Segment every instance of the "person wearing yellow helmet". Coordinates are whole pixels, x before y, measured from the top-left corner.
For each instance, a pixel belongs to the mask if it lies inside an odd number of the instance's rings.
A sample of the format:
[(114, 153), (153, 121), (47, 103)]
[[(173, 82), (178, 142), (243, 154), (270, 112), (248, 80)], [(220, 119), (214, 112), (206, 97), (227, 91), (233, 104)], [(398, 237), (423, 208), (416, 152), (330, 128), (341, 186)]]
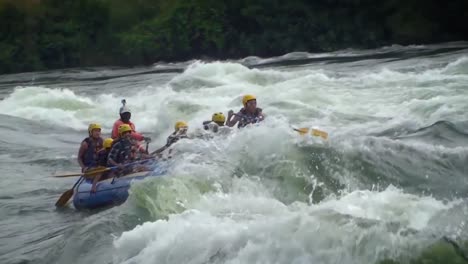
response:
[[(100, 167), (106, 167), (107, 165), (108, 156), (110, 152), (112, 146), (113, 140), (112, 138), (106, 138), (103, 142), (103, 147), (97, 154), (98, 158), (97, 165)], [(104, 172), (104, 173), (97, 174), (93, 179), (93, 183), (91, 188), (91, 192), (95, 192), (96, 190), (96, 184), (102, 179), (108, 178), (107, 177), (109, 173), (108, 172)]]
[(111, 149), (113, 141), (115, 141), (111, 138), (106, 138), (103, 142), (103, 147), (98, 153), (98, 166), (107, 166), (107, 161), (108, 155)]
[(224, 127), (226, 119), (226, 118), (222, 112), (218, 112), (213, 114), (211, 120), (209, 121), (204, 121), (203, 124), (204, 129), (210, 131), (217, 133), (219, 129), (219, 127)]
[(176, 142), (180, 139), (183, 138), (187, 138), (188, 124), (184, 121), (177, 121), (174, 127), (175, 131), (167, 138), (167, 144), (166, 144), (168, 147)]
[(119, 138), (113, 141), (112, 145), (107, 161), (107, 166), (111, 167), (112, 166), (121, 166), (132, 161), (132, 143), (130, 139), (131, 137), (132, 129), (130, 125), (126, 124), (119, 125), (118, 132)]
[(265, 115), (262, 110), (262, 109), (257, 107), (256, 96), (249, 94), (242, 96), (242, 102), (244, 107), (237, 113), (234, 113), (232, 109), (228, 112), (228, 116), (226, 124), (227, 126), (232, 127), (238, 123), (238, 129), (247, 126), (248, 124), (252, 124), (260, 122), (265, 119)]
[(113, 141), (107, 160), (107, 167), (118, 167), (118, 171), (114, 171), (111, 173), (116, 173), (119, 175), (125, 175), (134, 171), (135, 167), (136, 166), (126, 165), (140, 159), (150, 157), (145, 154), (138, 156), (136, 155), (135, 144), (133, 144), (132, 135), (132, 129), (130, 125), (126, 124), (121, 124), (118, 129), (119, 138)]
[(174, 126), (174, 131), (172, 134), (168, 136), (166, 145), (151, 153), (151, 155), (158, 154), (162, 152), (168, 148), (179, 140), (183, 138), (188, 138), (187, 134), (188, 128), (188, 124), (184, 121), (177, 121)]
[(78, 161), (83, 173), (90, 168), (98, 166), (97, 165), (98, 158), (97, 153), (103, 148), (103, 140), (101, 137), (101, 125), (93, 123), (88, 126), (88, 137), (84, 139), (81, 143), (78, 154)]
[(215, 123), (219, 126), (224, 126), (224, 124), (226, 120), (226, 118), (222, 112), (217, 112), (212, 115), (212, 119), (211, 121)]
[(113, 141), (113, 139), (111, 138), (106, 138), (103, 142), (103, 148), (105, 149), (109, 149), (109, 151), (112, 145)]

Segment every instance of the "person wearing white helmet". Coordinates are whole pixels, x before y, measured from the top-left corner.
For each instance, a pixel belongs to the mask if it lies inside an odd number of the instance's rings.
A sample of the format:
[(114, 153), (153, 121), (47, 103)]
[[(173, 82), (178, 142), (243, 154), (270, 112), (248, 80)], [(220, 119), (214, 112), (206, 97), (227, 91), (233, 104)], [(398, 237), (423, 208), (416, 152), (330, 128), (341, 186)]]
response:
[(127, 124), (132, 128), (131, 137), (134, 139), (138, 141), (143, 141), (150, 142), (152, 138), (146, 137), (145, 137), (141, 134), (137, 132), (136, 132), (134, 123), (130, 121), (131, 116), (131, 112), (129, 108), (126, 105), (126, 101), (124, 98), (122, 101), (122, 106), (119, 111), (120, 117), (120, 119), (116, 120), (114, 124), (111, 137), (115, 140), (115, 139), (119, 138), (119, 134), (118, 131), (119, 127), (123, 124)]

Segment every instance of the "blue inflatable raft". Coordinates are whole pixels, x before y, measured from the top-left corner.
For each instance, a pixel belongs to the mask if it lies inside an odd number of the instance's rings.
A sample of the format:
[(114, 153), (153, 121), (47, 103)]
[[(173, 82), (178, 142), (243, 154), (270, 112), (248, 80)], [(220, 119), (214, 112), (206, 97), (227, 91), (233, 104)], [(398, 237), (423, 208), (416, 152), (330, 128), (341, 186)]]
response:
[(148, 177), (161, 176), (167, 171), (163, 168), (159, 167), (152, 171), (138, 172), (127, 175), (117, 178), (111, 178), (104, 180), (98, 182), (96, 186), (96, 192), (91, 193), (92, 179), (87, 179), (82, 182), (76, 187), (73, 199), (73, 204), (76, 209), (94, 209), (104, 207), (119, 205), (125, 202), (129, 195), (128, 191), (132, 182), (144, 179)]

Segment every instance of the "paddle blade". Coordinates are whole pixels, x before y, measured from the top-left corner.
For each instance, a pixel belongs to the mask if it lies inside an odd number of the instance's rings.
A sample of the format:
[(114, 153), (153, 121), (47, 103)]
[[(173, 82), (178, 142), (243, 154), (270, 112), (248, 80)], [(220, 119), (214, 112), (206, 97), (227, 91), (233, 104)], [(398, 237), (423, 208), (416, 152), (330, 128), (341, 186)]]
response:
[(312, 129), (311, 133), (313, 136), (317, 136), (321, 137), (326, 140), (328, 138), (328, 134), (327, 132), (316, 129)]
[(55, 205), (57, 207), (61, 207), (65, 206), (70, 199), (73, 195), (74, 194), (74, 190), (73, 189), (69, 189), (61, 195), (61, 196), (58, 200)]
[(324, 131), (317, 129), (311, 129), (309, 130), (309, 128), (299, 128), (297, 129), (293, 129), (298, 132), (299, 132), (300, 135), (305, 135), (309, 133), (309, 131), (312, 136), (316, 136), (321, 137), (326, 140), (328, 137), (328, 133)]
[(295, 129), (295, 131), (299, 132), (300, 135), (304, 135), (308, 133), (309, 131), (309, 129), (307, 128), (298, 128), (300, 129)]

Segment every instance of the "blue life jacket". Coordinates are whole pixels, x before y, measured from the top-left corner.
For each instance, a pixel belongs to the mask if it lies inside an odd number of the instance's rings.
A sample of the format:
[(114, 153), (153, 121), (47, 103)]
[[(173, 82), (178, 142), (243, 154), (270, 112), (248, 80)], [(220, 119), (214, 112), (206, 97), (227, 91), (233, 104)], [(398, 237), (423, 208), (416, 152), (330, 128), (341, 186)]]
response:
[(103, 147), (103, 139), (98, 137), (97, 141), (93, 139), (90, 137), (87, 138), (82, 141), (87, 143), (88, 147), (86, 151), (83, 155), (82, 158), (83, 164), (87, 167), (96, 167), (97, 165), (98, 156), (97, 155), (98, 151), (102, 149)]

